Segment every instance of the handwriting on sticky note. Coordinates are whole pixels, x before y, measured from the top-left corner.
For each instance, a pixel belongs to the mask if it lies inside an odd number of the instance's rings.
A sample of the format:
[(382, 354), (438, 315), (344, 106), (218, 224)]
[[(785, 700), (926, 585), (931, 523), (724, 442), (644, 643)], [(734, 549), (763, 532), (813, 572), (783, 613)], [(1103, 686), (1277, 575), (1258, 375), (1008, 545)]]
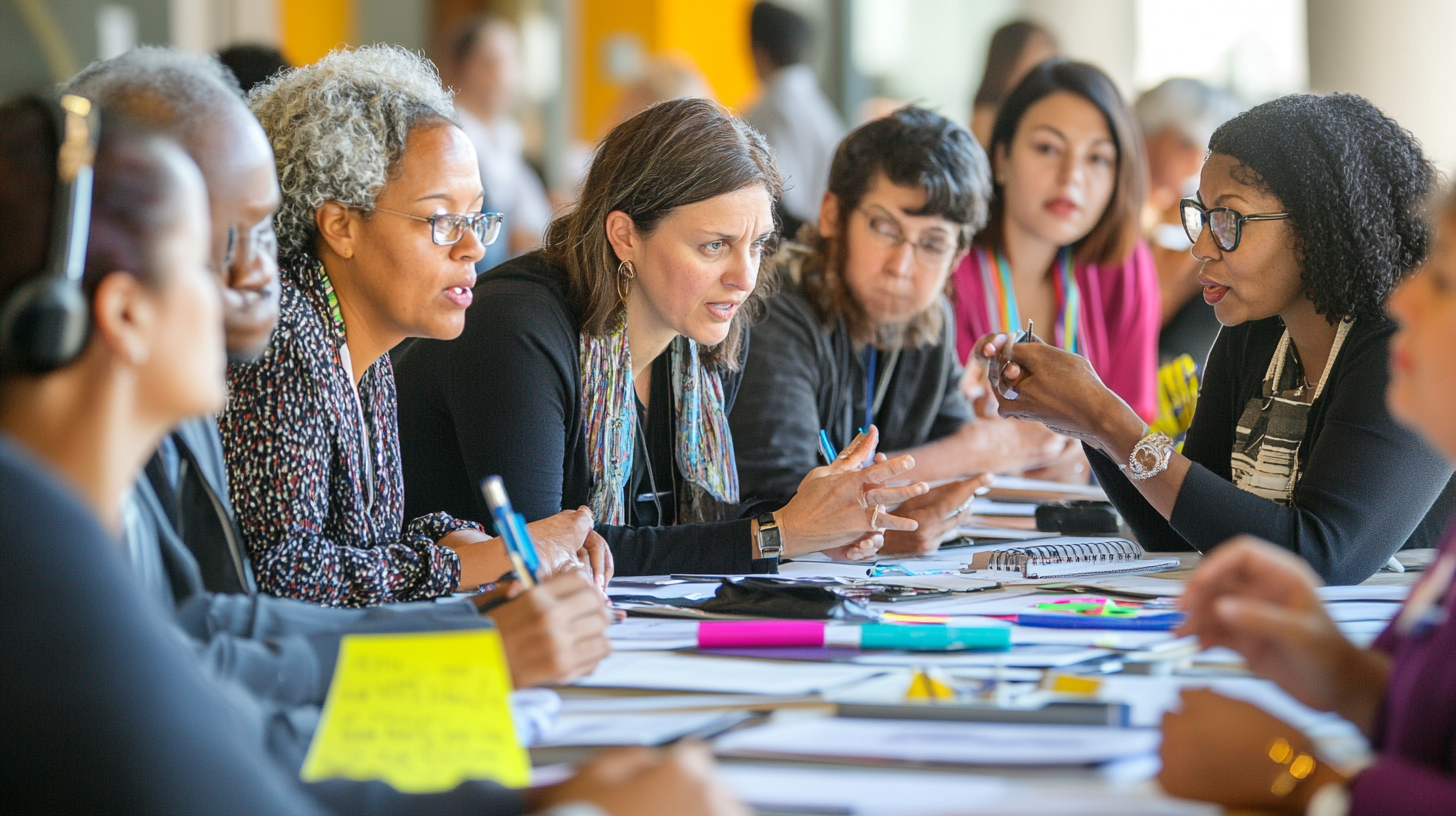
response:
[(487, 779), (518, 788), (529, 783), (530, 759), (515, 737), (507, 697), (512, 688), (499, 634), (491, 629), (454, 632), (392, 635), (350, 635), (342, 639), (339, 659), (320, 721), (300, 774), (304, 782), (336, 778), (385, 781), (402, 792), (419, 793), (449, 790), (466, 779)]

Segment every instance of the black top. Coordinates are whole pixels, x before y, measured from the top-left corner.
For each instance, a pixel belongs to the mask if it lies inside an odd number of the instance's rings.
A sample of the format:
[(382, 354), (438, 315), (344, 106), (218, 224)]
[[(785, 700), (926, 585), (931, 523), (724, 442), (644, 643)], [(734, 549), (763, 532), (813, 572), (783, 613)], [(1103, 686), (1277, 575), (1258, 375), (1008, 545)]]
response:
[(1237, 422), (1247, 402), (1258, 394), (1284, 328), (1278, 317), (1225, 328), (1209, 354), (1195, 415), (1182, 452), (1193, 462), (1175, 503), (1171, 521), (1164, 520), (1107, 457), (1089, 449), (1089, 457), (1101, 484), (1148, 550), (1204, 550), (1240, 534), (1252, 534), (1298, 553), (1330, 584), (1358, 583), (1371, 575), (1408, 541), (1431, 547), (1444, 526), (1449, 502), (1436, 500), (1452, 489), (1452, 467), (1411, 431), (1397, 424), (1385, 407), (1387, 347), (1395, 325), (1387, 320), (1357, 322), (1351, 329), (1319, 398), (1312, 404), (1299, 456), (1303, 475), (1293, 493), (1293, 505), (1287, 508), (1236, 487), (1231, 480), (1231, 458)]
[[(790, 285), (771, 298), (765, 319), (754, 328), (755, 340), (744, 371), (740, 397), (730, 417), (743, 495), (770, 500), (785, 500), (793, 495), (804, 475), (824, 462), (819, 454), (818, 431), (826, 429), (837, 451), (851, 442), (862, 424), (868, 399), (865, 356), (856, 350), (843, 317), (826, 326), (797, 285)], [(949, 436), (973, 417), (959, 388), (961, 369), (955, 350), (954, 323), (948, 303), (943, 300), (945, 331), (942, 343), (898, 352), (875, 422), (881, 434), (880, 449), (889, 452), (908, 449)], [(893, 355), (878, 351), (876, 365), (878, 377), (883, 377)]]
[(1198, 294), (1185, 303), (1159, 332), (1159, 364), (1165, 364), (1185, 353), (1190, 355), (1201, 370), (1221, 329), (1213, 308)]
[[(566, 272), (536, 252), (496, 267), (478, 281), (462, 337), (452, 341), (418, 341), (399, 357), (395, 373), (399, 397), (399, 424), (407, 513), (424, 506), (465, 518), (490, 518), (477, 486), (486, 475), (501, 475), (515, 509), (532, 522), (588, 503), (592, 483), (582, 415), (578, 321), (565, 300)], [(769, 562), (751, 560), (750, 519), (717, 523), (658, 527), (597, 526), (612, 548), (618, 574), (745, 573), (770, 569)], [(660, 408), (670, 403), (665, 355), (654, 362), (652, 407), (643, 432), (650, 448), (671, 443), (671, 425), (660, 422)], [(640, 496), (647, 460), (638, 449), (628, 487)], [(674, 460), (668, 488), (661, 469), (654, 470), (660, 490), (683, 490), (683, 479)], [(740, 376), (728, 372), (723, 383), (728, 409), (738, 391)]]
[(0, 437), (0, 590), (0, 697), (10, 707), (0, 725), (0, 813), (103, 813), (314, 814), (323, 806), (339, 813), (519, 814), (526, 808), (519, 794), (493, 783), (471, 780), (444, 794), (403, 795), (384, 783), (340, 780), (301, 786), (295, 766), (280, 765), (264, 752), (263, 742), (276, 736), (268, 721), (274, 711), (235, 687), (204, 675), (186, 642), (130, 576), (119, 549), (75, 495), (45, 467), (4, 437)]

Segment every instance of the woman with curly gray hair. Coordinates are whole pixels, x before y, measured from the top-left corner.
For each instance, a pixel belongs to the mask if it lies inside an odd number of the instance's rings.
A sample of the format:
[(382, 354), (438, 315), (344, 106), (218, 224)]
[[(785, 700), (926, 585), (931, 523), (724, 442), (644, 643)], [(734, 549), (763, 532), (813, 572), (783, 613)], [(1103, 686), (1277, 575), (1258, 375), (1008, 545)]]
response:
[[(473, 266), (500, 229), (501, 215), (480, 212), (483, 195), (475, 151), (455, 122), (451, 100), (428, 61), (402, 49), (380, 46), (332, 53), (315, 64), (281, 75), (251, 92), (250, 106), (267, 132), (274, 149), (283, 201), (278, 217), (282, 293), (280, 325), (261, 359), (230, 367), (231, 400), (219, 423), (228, 464), (230, 493), (261, 589), (327, 605), (354, 606), (431, 598), (494, 581), (510, 569), (503, 547), (476, 524), (436, 512), (405, 522), (394, 381), (388, 351), (407, 337), (454, 338), (462, 331), (475, 280)], [(576, 511), (545, 520), (534, 531), (548, 573), (588, 558), (603, 582), (612, 569), (604, 543), (590, 531), (590, 513)], [(601, 617), (606, 616), (585, 580), (571, 601)], [(582, 653), (589, 664), (602, 655)]]
[(1436, 175), (1412, 135), (1362, 97), (1290, 95), (1251, 109), (1215, 130), (1196, 196), (1181, 202), (1183, 223), (1202, 266), (1203, 296), (1224, 326), (1208, 358), (1195, 415), (1181, 453), (1103, 385), (1086, 360), (1039, 341), (1010, 343), (1003, 334), (980, 339), (975, 352), (988, 362), (1003, 414), (1038, 420), (1082, 439), (1101, 483), (1147, 549), (1204, 551), (1239, 535), (1259, 536), (1301, 556), (1330, 584), (1360, 583), (1404, 546), (1432, 546), (1448, 515), (1452, 467), (1411, 431), (1396, 424), (1385, 404), (1388, 347), (1395, 327), (1386, 314), (1386, 299), (1426, 257), (1430, 235), (1423, 210)]

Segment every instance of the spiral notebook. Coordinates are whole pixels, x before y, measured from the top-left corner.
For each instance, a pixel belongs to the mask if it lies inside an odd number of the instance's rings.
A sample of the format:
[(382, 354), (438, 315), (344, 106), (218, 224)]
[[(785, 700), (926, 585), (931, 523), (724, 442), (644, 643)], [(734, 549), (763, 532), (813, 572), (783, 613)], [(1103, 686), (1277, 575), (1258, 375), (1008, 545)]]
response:
[(979, 553), (975, 556), (971, 566), (976, 569), (1017, 574), (1028, 579), (1089, 577), (1122, 574), (1161, 572), (1179, 569), (1182, 563), (1178, 557), (1147, 558), (1140, 545), (1126, 539), (1108, 538), (1067, 538)]

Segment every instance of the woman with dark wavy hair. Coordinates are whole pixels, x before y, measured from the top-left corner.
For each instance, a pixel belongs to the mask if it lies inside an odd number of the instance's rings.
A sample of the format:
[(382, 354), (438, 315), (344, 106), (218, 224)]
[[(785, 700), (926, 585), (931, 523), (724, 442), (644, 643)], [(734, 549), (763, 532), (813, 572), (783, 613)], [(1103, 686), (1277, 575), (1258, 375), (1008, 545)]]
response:
[(876, 431), (860, 435), (833, 464), (809, 472), (793, 498), (773, 513), (741, 500), (734, 446), (728, 421), (748, 349), (748, 322), (764, 298), (759, 266), (780, 238), (773, 210), (784, 184), (764, 137), (714, 102), (688, 98), (654, 105), (611, 131), (597, 151), (576, 210), (551, 224), (544, 249), (493, 269), (480, 284), (461, 339), (449, 342), (421, 341), (399, 360), (400, 423), (408, 501), (484, 518), (478, 482), (493, 473), (502, 476), (517, 510), (532, 520), (578, 505), (589, 505), (622, 574), (762, 572), (775, 569), (778, 558), (834, 549), (840, 557), (867, 557), (879, 549), (886, 529), (914, 530), (918, 522), (886, 513), (886, 508), (927, 491), (923, 482), (894, 488), (881, 485), (914, 466), (912, 456), (899, 456), (859, 470), (875, 456)]
[(1225, 327), (1209, 355), (1196, 413), (1181, 454), (1105, 387), (1085, 360), (1039, 341), (1008, 344), (1003, 334), (979, 339), (975, 352), (988, 362), (1003, 413), (1044, 422), (1082, 439), (1101, 483), (1148, 550), (1205, 550), (1239, 534), (1253, 534), (1299, 554), (1329, 583), (1358, 583), (1380, 568), (1401, 546), (1430, 546), (1447, 515), (1448, 501), (1436, 502), (1453, 473), (1450, 465), (1391, 417), (1384, 403), (1387, 349), (1394, 326), (1385, 313), (1386, 298), (1426, 257), (1430, 232), (1422, 214), (1435, 174), (1413, 136), (1363, 98), (1338, 93), (1330, 96), (1292, 95), (1258, 106), (1217, 129), (1196, 197), (1182, 202), (1183, 221), (1202, 267), (1203, 295)]

